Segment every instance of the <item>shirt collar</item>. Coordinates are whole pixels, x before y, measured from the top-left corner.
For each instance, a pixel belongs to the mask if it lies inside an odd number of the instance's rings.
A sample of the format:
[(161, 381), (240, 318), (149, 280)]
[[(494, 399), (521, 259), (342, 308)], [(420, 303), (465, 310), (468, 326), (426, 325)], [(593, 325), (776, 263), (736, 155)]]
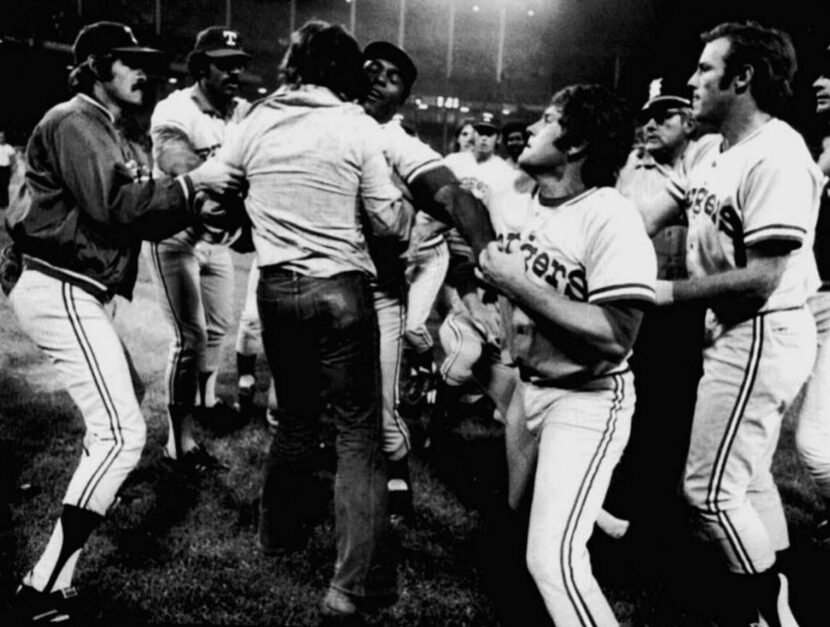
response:
[(101, 102), (89, 95), (82, 93), (78, 93), (77, 96), (80, 100), (98, 109), (103, 112), (113, 124), (117, 123), (115, 117), (111, 111), (104, 106)]
[(229, 107), (226, 115), (224, 115), (210, 103), (207, 97), (201, 89), (199, 83), (195, 82), (191, 88), (190, 96), (200, 111), (206, 114), (223, 119), (230, 118), (238, 103), (236, 98), (233, 99)]

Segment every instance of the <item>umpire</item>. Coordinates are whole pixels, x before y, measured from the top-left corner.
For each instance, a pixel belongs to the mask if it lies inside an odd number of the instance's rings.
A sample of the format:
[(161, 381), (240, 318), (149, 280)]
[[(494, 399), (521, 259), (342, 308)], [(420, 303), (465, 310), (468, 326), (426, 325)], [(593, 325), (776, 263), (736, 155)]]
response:
[(129, 27), (115, 22), (99, 22), (82, 28), (73, 46), (75, 67), (69, 81), (76, 95), (48, 111), (33, 132), (26, 150), (26, 185), (31, 201), (27, 214), (13, 218), (12, 238), (23, 260), (22, 273), (9, 298), (22, 330), (48, 355), (85, 422), (84, 451), (65, 494), (62, 512), (44, 552), (23, 580), (12, 601), (17, 623), (70, 621), (67, 599), (76, 596), (71, 586), (74, 567), (85, 541), (106, 513), (125, 478), (138, 462), (145, 440), (145, 424), (139, 406), (130, 358), (114, 328), (112, 301), (116, 294), (130, 299), (135, 282), (141, 239), (157, 240), (198, 222), (200, 217), (191, 200), (199, 189), (224, 192), (239, 187), (239, 171), (217, 162), (209, 162), (184, 176), (151, 179), (117, 126), (124, 114), (142, 105), (149, 66), (160, 66), (161, 52), (140, 46)]

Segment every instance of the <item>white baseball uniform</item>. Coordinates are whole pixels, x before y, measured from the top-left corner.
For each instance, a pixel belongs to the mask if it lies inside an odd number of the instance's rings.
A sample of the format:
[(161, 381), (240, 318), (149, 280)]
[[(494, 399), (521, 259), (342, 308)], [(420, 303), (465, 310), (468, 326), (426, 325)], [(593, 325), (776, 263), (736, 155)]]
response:
[[(617, 626), (615, 616), (593, 576), (586, 546), (609, 485), (612, 472), (628, 440), (635, 399), (634, 383), (625, 358), (618, 362), (585, 360), (561, 350), (546, 328), (517, 306), (512, 306), (509, 347), (522, 375), (517, 394), (523, 394), (528, 429), (538, 440), (538, 455), (527, 549), (528, 566), (556, 625)], [(518, 244), (525, 257), (526, 272), (533, 282), (550, 289), (557, 297), (600, 306), (636, 302), (646, 305), (654, 301), (655, 256), (636, 207), (612, 188), (592, 188), (556, 207), (544, 207), (535, 195)]]
[(808, 299), (808, 306), (816, 321), (818, 351), (799, 416), (796, 434), (796, 446), (800, 457), (816, 484), (819, 492), (824, 499), (830, 500), (830, 344), (827, 340), (830, 335), (830, 183), (826, 183), (823, 191), (816, 231), (814, 250), (822, 285), (819, 291)]
[[(219, 365), (222, 340), (233, 323), (232, 301), (234, 272), (228, 245), (210, 242), (196, 227), (185, 230), (159, 243), (145, 243), (144, 249), (159, 296), (161, 308), (173, 332), (166, 373), (168, 404), (192, 407), (196, 402), (200, 373), (215, 373)], [(182, 136), (191, 144), (196, 154), (204, 160), (216, 154), (223, 143), (228, 125), (241, 120), (250, 105), (239, 98), (228, 115), (224, 117), (210, 105), (198, 84), (176, 91), (157, 104), (151, 119), (155, 157), (164, 146), (163, 132)], [(157, 164), (155, 174), (160, 175)]]
[[(508, 354), (502, 348), (503, 331), (501, 322), (502, 312), (496, 303), (485, 304), (482, 314), (489, 320), (477, 320), (452, 290), (450, 296), (453, 306), (439, 329), (439, 337), (446, 356), (439, 368), (441, 375), (449, 386), (461, 386), (474, 377), (495, 404), (502, 418), (506, 415), (517, 377)], [(530, 196), (534, 183), (526, 174), (515, 169), (497, 155), (478, 163), (471, 152), (449, 154), (444, 161), (466, 189), (470, 190), (487, 208), (498, 242), (503, 249), (512, 250), (527, 219)], [(452, 232), (448, 237), (451, 248), (469, 248)]]
[(685, 496), (696, 510), (705, 535), (721, 544), (732, 572), (752, 574), (767, 570), (775, 562), (775, 552), (788, 546), (786, 519), (770, 470), (784, 412), (808, 376), (817, 350), (815, 324), (804, 303), (819, 285), (812, 245), (823, 178), (800, 135), (784, 122), (773, 118), (740, 142), (722, 152), (720, 135), (704, 137), (685, 184), (677, 182), (668, 189), (684, 207), (688, 224), (687, 266), (691, 277), (710, 276), (746, 265), (746, 249), (772, 242), (791, 245), (781, 281), (758, 312), (747, 320), (724, 305), (707, 311), (707, 344), (704, 349), (704, 373), (699, 385), (684, 484)]
[[(400, 364), (406, 317), (404, 296), (403, 265), (394, 258), (400, 253), (394, 251), (384, 254), (384, 259), (374, 258), (379, 277), (373, 287), (380, 334), (381, 383), (383, 402), (383, 451), (400, 457), (411, 449), (410, 435), (407, 425), (398, 412)], [(393, 176), (405, 189), (420, 184), (425, 176), (443, 166), (442, 157), (424, 142), (406, 133), (396, 120), (382, 124), (383, 148)]]

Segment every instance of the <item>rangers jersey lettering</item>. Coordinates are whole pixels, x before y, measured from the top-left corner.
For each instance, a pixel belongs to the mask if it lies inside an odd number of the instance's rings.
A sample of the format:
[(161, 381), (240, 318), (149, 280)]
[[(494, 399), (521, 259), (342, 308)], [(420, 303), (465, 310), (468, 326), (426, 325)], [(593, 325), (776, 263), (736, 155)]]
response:
[[(527, 275), (537, 284), (550, 288), (569, 300), (600, 305), (620, 301), (640, 301), (646, 304), (653, 303), (656, 262), (654, 251), (635, 206), (612, 188), (593, 188), (557, 207), (546, 207), (540, 204), (538, 196), (533, 196), (528, 220), (521, 232), (519, 247), (524, 256)], [(627, 369), (627, 358), (618, 363), (588, 361), (560, 350), (548, 336), (545, 329), (519, 307), (514, 306), (508, 338), (511, 353), (520, 367), (523, 378), (541, 385), (578, 385), (593, 377), (621, 372)]]
[(686, 180), (677, 179), (669, 187), (670, 194), (684, 207), (688, 223), (687, 266), (691, 277), (708, 276), (746, 266), (747, 248), (772, 240), (791, 247), (781, 281), (760, 311), (798, 307), (820, 286), (812, 247), (823, 181), (823, 176), (813, 161), (801, 136), (782, 120), (772, 119), (748, 137), (725, 151), (721, 151), (722, 139), (721, 135), (709, 135), (702, 139)]

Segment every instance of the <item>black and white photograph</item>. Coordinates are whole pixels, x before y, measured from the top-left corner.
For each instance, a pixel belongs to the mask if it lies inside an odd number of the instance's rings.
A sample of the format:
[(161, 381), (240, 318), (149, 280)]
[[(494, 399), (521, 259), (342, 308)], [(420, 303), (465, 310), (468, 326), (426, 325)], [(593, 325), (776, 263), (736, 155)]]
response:
[(490, 627), (827, 627), (830, 615), (830, 206), (830, 14), (824, 1), (618, 0), (11, 0), (0, 7), (0, 65), (8, 79), (0, 107), (0, 623), (5, 625)]

